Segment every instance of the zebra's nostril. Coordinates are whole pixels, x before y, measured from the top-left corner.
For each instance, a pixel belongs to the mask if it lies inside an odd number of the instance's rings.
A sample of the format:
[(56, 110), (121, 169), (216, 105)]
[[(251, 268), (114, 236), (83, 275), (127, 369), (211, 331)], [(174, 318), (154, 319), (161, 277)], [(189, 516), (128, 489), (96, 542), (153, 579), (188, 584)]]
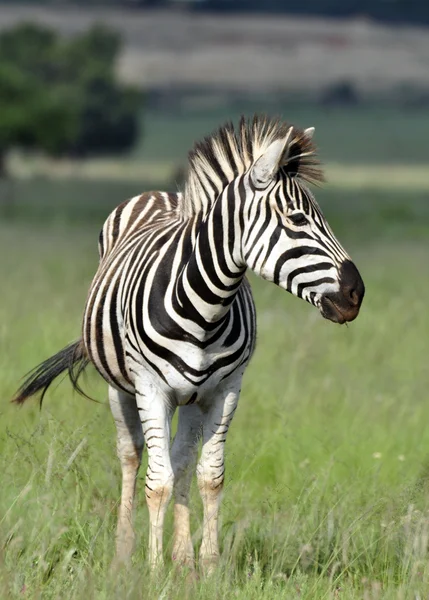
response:
[(352, 305), (356, 306), (359, 302), (359, 295), (357, 291), (353, 288), (348, 292), (349, 299)]
[(355, 265), (349, 260), (342, 262), (340, 271), (341, 289), (344, 298), (352, 307), (359, 307), (362, 301), (364, 295), (365, 289), (362, 279)]

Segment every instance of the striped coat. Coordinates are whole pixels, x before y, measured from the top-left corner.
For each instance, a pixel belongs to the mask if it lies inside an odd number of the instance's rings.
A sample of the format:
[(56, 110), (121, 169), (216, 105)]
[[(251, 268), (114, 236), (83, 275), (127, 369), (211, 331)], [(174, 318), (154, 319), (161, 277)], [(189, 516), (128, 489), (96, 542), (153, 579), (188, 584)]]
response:
[(240, 366), (246, 366), (254, 349), (256, 333), (255, 310), (250, 288), (244, 278), (222, 322), (207, 323), (198, 304), (212, 301), (212, 293), (204, 279), (210, 280), (211, 273), (200, 270), (200, 281), (196, 281), (192, 304), (189, 299), (188, 280), (180, 277), (190, 260), (201, 223), (199, 219), (181, 220), (178, 208), (181, 195), (154, 192), (143, 194), (120, 205), (108, 218), (101, 233), (99, 242), (100, 264), (90, 290), (84, 317), (83, 339), (88, 356), (104, 378), (114, 386), (129, 393), (135, 392), (135, 373), (143, 364), (170, 389), (174, 391), (176, 403), (180, 405), (196, 402), (199, 394), (214, 388)]

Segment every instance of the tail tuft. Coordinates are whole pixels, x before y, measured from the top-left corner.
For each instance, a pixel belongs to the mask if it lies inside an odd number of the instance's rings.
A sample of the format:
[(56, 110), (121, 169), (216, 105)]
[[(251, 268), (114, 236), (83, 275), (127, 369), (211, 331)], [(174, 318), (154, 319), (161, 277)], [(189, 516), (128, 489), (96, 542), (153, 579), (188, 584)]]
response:
[(63, 372), (67, 370), (74, 389), (80, 394), (85, 395), (78, 382), (80, 376), (90, 362), (85, 352), (82, 339), (67, 346), (56, 354), (46, 360), (29, 372), (24, 382), (16, 393), (12, 401), (21, 405), (30, 397), (41, 392), (40, 405), (41, 407), (44, 396), (54, 379)]

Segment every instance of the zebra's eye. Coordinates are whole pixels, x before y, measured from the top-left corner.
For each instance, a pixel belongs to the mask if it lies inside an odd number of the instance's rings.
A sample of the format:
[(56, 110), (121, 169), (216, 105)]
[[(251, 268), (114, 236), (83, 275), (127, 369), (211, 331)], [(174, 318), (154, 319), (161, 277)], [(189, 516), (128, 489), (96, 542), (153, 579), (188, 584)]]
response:
[(303, 213), (299, 212), (289, 215), (289, 218), (295, 226), (302, 226), (307, 224), (308, 222), (307, 218)]

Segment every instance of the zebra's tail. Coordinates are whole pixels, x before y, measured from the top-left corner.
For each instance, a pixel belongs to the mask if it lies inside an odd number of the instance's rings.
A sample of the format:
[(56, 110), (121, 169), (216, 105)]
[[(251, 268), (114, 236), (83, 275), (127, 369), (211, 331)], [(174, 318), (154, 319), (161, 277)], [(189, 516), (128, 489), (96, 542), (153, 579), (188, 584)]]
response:
[(28, 373), (26, 379), (16, 393), (12, 401), (21, 405), (29, 398), (37, 393), (42, 392), (40, 398), (40, 407), (42, 404), (44, 396), (52, 382), (62, 373), (67, 370), (70, 379), (74, 389), (79, 393), (86, 396), (78, 382), (80, 376), (90, 361), (86, 354), (82, 339), (67, 346), (37, 366)]

